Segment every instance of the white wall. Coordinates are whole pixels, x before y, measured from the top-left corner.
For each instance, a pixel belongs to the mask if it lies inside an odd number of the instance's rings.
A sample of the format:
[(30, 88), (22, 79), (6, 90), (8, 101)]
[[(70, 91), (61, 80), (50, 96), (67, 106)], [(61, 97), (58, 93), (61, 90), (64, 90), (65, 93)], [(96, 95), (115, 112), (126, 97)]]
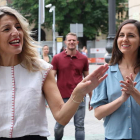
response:
[(140, 21), (140, 0), (128, 0), (129, 5), (128, 3), (129, 7), (129, 19), (135, 19), (139, 21)]

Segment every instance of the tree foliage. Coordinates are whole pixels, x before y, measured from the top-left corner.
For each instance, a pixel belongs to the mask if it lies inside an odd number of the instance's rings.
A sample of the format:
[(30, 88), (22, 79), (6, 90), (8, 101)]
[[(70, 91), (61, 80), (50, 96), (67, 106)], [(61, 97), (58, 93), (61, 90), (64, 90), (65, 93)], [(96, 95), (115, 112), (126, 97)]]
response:
[[(61, 35), (65, 36), (69, 31), (70, 33), (70, 24), (73, 23), (73, 24), (78, 23), (82, 23), (84, 28), (84, 36), (89, 39), (94, 39), (96, 35), (98, 35), (100, 31), (106, 34), (108, 30), (108, 0), (45, 0), (45, 5), (50, 4), (50, 3), (56, 7), (55, 12), (56, 31)], [(12, 8), (13, 7), (19, 11), (28, 19), (29, 23), (35, 23), (36, 28), (38, 25), (38, 0), (14, 0), (12, 4)], [(53, 17), (53, 13), (49, 13), (49, 9), (45, 8), (45, 22), (42, 26), (46, 28), (52, 28)], [(116, 5), (119, 5), (120, 1), (122, 3), (128, 1), (126, 0), (116, 0)]]

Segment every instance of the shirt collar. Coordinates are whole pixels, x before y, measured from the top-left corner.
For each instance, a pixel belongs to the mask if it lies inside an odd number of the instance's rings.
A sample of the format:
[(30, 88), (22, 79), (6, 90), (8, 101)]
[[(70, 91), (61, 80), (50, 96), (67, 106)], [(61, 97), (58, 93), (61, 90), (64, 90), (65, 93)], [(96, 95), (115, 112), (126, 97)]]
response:
[[(116, 73), (116, 78), (120, 80), (121, 78), (123, 81), (122, 75), (119, 69), (119, 65), (117, 64), (111, 66), (111, 70), (113, 73), (113, 71), (118, 73), (117, 75)], [(140, 78), (140, 71), (139, 71), (134, 80), (134, 81), (138, 83), (140, 80), (139, 76)]]
[[(71, 57), (79, 58), (79, 51), (76, 50), (76, 54)], [(64, 52), (65, 57), (70, 57), (72, 56), (68, 55), (66, 49), (62, 52)]]
[(111, 65), (111, 71), (118, 71), (118, 64), (114, 64), (116, 65)]

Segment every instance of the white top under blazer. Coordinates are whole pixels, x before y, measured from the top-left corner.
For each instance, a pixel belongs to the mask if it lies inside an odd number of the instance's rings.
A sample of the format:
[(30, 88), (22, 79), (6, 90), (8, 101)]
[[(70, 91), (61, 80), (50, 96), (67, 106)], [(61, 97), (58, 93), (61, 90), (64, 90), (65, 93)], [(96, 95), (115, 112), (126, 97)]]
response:
[(26, 135), (38, 135), (48, 137), (50, 134), (48, 130), (48, 124), (46, 115), (45, 100), (44, 96), (42, 92), (42, 86), (46, 77), (48, 73), (52, 68), (52, 65), (40, 59), (40, 62), (44, 68), (47, 68), (47, 70), (40, 71), (34, 72), (29, 72), (29, 71), (19, 64), (15, 66), (8, 67), (2, 66), (0, 66), (0, 137), (12, 138), (25, 136)]

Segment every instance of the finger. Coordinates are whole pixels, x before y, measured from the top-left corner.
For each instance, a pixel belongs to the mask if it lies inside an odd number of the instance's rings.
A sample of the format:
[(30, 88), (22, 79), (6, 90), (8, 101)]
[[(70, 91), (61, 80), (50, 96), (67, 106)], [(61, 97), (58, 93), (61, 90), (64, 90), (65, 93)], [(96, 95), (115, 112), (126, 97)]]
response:
[(127, 82), (129, 83), (133, 83), (133, 81), (130, 77), (126, 76)]
[[(129, 83), (131, 82), (128, 80), (124, 81), (120, 81), (120, 83), (121, 83), (128, 87), (133, 85), (133, 82)], [(130, 84), (131, 84), (131, 85), (130, 86)]]
[(107, 64), (105, 67), (104, 65), (104, 69), (102, 71), (101, 76), (105, 74), (105, 73), (108, 69), (109, 68)]
[(85, 85), (82, 87), (86, 87), (91, 84), (91, 81), (89, 80), (85, 81), (84, 82), (83, 84)]
[(126, 93), (127, 91), (127, 89), (123, 88), (120, 90), (123, 91)]
[(134, 81), (134, 79), (132, 73), (130, 73), (131, 80)]
[[(89, 75), (85, 77), (83, 81), (86, 81), (90, 79), (94, 79), (92, 78), (95, 77), (98, 79), (100, 79), (101, 76), (102, 77), (105, 72), (107, 71), (109, 67), (108, 68), (108, 64), (106, 64), (104, 65), (99, 67), (95, 70)], [(107, 76), (103, 77), (103, 79), (106, 79), (104, 78)], [(101, 79), (102, 81), (102, 78), (101, 77)]]
[(121, 87), (128, 90), (129, 87), (125, 85), (120, 85)]
[(91, 105), (89, 108), (89, 110), (90, 112), (93, 108)]
[(132, 83), (134, 84), (135, 87), (137, 83), (137, 82)]
[(125, 81), (128, 83), (130, 83), (130, 81), (128, 80)]
[(109, 74), (105, 74), (105, 75), (100, 78), (99, 77), (99, 82), (102, 82), (108, 75)]
[(128, 82), (124, 81), (120, 81), (120, 83), (127, 85), (126, 84), (128, 85)]
[(104, 67), (109, 67), (108, 63), (106, 63), (105, 62)]
[(98, 76), (98, 77), (103, 75), (108, 69), (109, 68), (107, 64), (105, 65), (103, 65), (97, 68), (92, 74), (94, 76)]
[(97, 79), (100, 79), (105, 73), (108, 69), (109, 68), (108, 65), (105, 65), (103, 70), (98, 74), (97, 75)]

